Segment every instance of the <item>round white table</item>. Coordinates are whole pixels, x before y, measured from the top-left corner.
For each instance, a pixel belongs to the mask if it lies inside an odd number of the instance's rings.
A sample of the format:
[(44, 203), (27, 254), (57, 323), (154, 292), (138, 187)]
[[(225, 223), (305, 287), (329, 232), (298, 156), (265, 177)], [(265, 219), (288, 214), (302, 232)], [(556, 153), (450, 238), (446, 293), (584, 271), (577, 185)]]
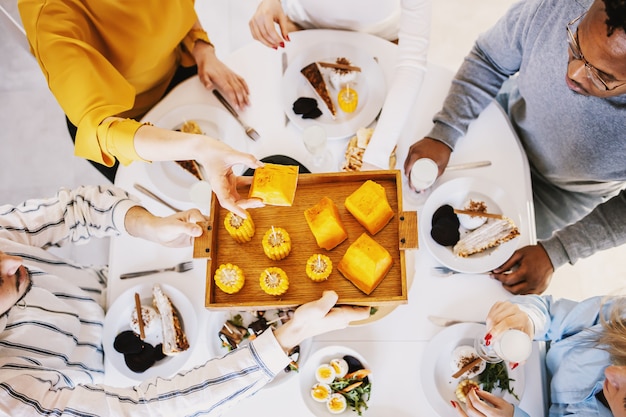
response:
[[(369, 417), (436, 416), (424, 393), (420, 376), (423, 355), (430, 339), (441, 330), (427, 319), (428, 314), (483, 321), (492, 302), (507, 299), (511, 295), (487, 275), (459, 274), (445, 278), (433, 275), (431, 269), (437, 263), (424, 246), (420, 235), (420, 249), (407, 252), (407, 279), (410, 285), (408, 303), (399, 307), (375, 322), (319, 336), (312, 343), (313, 350), (329, 345), (343, 345), (355, 350), (365, 357), (373, 371), (373, 398), (370, 409), (363, 414)], [(504, 114), (497, 105), (492, 104), (477, 119), (452, 155), (451, 164), (490, 159), (491, 166), (472, 170), (447, 172), (435, 182), (434, 188), (451, 179), (466, 176), (482, 178), (495, 182), (510, 192), (510, 197), (522, 213), (520, 246), (535, 242), (532, 196), (527, 160)], [(292, 123), (286, 124), (279, 92), (282, 77), (281, 52), (265, 47), (258, 43), (250, 43), (226, 58), (225, 62), (246, 79), (250, 87), (251, 105), (239, 115), (261, 135), (260, 141), (247, 143), (247, 150), (259, 158), (276, 154), (287, 155), (307, 165), (308, 155), (301, 141), (301, 131)], [(204, 308), (205, 259), (194, 259), (194, 269), (182, 275), (167, 273), (123, 281), (118, 278), (121, 273), (153, 267), (166, 267), (191, 258), (191, 249), (169, 249), (128, 237), (112, 239), (110, 255), (109, 304), (126, 289), (142, 282), (159, 282), (174, 285), (187, 295), (197, 310), (199, 320), (199, 341), (185, 367), (202, 363), (212, 356), (215, 335), (207, 332), (214, 313)], [(430, 64), (411, 119), (398, 145), (398, 166), (402, 165), (409, 146), (429, 131), (433, 114), (441, 107), (453, 75), (449, 70)], [(369, 35), (328, 30), (294, 32), (286, 50), (289, 57), (320, 42), (340, 41), (364, 49), (377, 58), (389, 84), (393, 73), (397, 45)], [(288, 383), (267, 387), (229, 412), (228, 416), (257, 415), (279, 417), (311, 415), (301, 398), (298, 376), (293, 376)], [(545, 415), (546, 387), (542, 344), (535, 343), (532, 356), (524, 366), (526, 381), (521, 407), (532, 416)], [(177, 107), (200, 103), (222, 108), (214, 96), (203, 88), (196, 77), (181, 84), (148, 113), (144, 120), (158, 119)], [(140, 183), (158, 193), (158, 184), (153, 184), (146, 170), (148, 164), (136, 163), (119, 169), (115, 183), (138, 196), (147, 208), (159, 215), (171, 214), (171, 210), (134, 190), (133, 183)], [(106, 382), (115, 385), (133, 384), (106, 362)], [(348, 140), (336, 140), (329, 143), (338, 167)], [(421, 206), (406, 199), (403, 209), (421, 211)], [(193, 206), (188, 202), (164, 198), (182, 209)], [(450, 416), (456, 415), (450, 406)]]

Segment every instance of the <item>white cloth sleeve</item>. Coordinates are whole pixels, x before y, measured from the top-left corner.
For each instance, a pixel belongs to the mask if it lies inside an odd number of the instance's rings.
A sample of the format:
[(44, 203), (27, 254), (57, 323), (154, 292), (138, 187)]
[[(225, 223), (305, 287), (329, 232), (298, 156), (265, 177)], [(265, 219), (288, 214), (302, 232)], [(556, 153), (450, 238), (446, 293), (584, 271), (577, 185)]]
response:
[(389, 157), (398, 142), (408, 120), (421, 87), (426, 69), (430, 31), (431, 15), (431, 0), (402, 0), (402, 12), (400, 22), (398, 53), (393, 79), (388, 91), (377, 126), (363, 157), (363, 162), (385, 169), (389, 169)]

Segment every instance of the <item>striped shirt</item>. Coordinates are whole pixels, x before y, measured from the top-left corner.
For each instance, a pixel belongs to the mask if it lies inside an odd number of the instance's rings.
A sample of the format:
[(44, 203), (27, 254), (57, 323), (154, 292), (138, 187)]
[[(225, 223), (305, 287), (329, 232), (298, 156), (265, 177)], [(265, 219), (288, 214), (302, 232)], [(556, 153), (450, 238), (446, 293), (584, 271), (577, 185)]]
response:
[(24, 265), (32, 271), (33, 287), (21, 303), (11, 309), (6, 317), (0, 318), (0, 415), (21, 416), (51, 415), (58, 416), (125, 416), (158, 415), (175, 416), (218, 415), (238, 401), (256, 393), (290, 362), (271, 332), (266, 332), (247, 346), (188, 371), (183, 371), (170, 379), (151, 379), (129, 388), (108, 387), (102, 384), (104, 373), (104, 356), (102, 345), (107, 269), (82, 266), (49, 253), (46, 248), (67, 243), (83, 243), (94, 237), (116, 236), (125, 233), (124, 220), (127, 211), (136, 204), (121, 188), (111, 187), (82, 187), (75, 190), (60, 190), (56, 197), (50, 199), (30, 200), (18, 206), (0, 206), (0, 250), (8, 254), (22, 257)]

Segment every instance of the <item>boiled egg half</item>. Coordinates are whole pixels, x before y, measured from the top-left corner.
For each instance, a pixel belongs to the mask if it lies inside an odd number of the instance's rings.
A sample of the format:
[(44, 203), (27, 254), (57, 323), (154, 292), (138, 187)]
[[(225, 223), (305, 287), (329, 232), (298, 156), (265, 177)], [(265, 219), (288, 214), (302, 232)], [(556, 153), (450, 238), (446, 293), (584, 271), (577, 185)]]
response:
[(332, 390), (328, 384), (320, 383), (316, 383), (311, 389), (311, 396), (315, 401), (320, 402), (326, 402), (331, 396)]
[(347, 407), (347, 403), (346, 399), (343, 395), (338, 393), (333, 393), (330, 397), (326, 403), (328, 411), (333, 414), (337, 414), (341, 413), (345, 411)]
[(321, 364), (317, 369), (315, 373), (316, 380), (320, 383), (326, 384), (330, 384), (334, 381), (336, 374), (335, 369), (329, 364)]
[(348, 373), (349, 367), (347, 362), (342, 358), (331, 359), (330, 364), (334, 370), (337, 378), (342, 378)]

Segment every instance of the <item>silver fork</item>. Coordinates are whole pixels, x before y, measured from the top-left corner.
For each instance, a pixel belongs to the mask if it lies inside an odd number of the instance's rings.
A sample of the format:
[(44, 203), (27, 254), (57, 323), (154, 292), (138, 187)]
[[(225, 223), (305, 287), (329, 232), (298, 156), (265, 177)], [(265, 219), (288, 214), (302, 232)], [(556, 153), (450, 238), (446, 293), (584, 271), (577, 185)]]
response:
[(432, 269), (433, 271), (436, 275), (446, 277), (454, 274), (458, 274), (459, 272), (445, 266), (434, 266)]
[(244, 129), (247, 136), (251, 138), (252, 140), (256, 141), (261, 137), (256, 130), (251, 127), (241, 120), (238, 114), (234, 108), (228, 102), (222, 95), (218, 90), (214, 89), (212, 92), (216, 97), (238, 122)]
[(173, 271), (181, 273), (193, 269), (193, 261), (188, 261), (186, 262), (182, 262), (172, 267), (168, 268), (163, 268), (159, 269), (149, 270), (127, 273), (120, 275), (120, 279), (134, 278), (143, 276), (153, 274), (170, 271)]

